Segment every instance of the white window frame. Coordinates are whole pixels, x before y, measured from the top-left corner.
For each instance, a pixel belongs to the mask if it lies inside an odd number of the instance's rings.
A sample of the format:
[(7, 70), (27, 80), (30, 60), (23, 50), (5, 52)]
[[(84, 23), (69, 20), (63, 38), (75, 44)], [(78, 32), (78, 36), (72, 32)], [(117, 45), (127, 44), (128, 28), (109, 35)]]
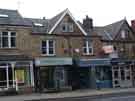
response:
[(125, 30), (121, 30), (121, 38), (125, 39), (126, 38), (126, 34)]
[[(62, 24), (62, 32), (73, 32), (74, 30), (74, 28), (73, 23), (66, 23), (66, 22)], [(65, 30), (63, 30), (63, 26), (65, 26)]]
[[(15, 36), (11, 36), (11, 33), (14, 31), (3, 31), (1, 32), (0, 33), (1, 43), (0, 44), (0, 48), (16, 48), (16, 32), (14, 32), (15, 34)], [(7, 47), (3, 47), (3, 41), (2, 43), (3, 34), (1, 33), (6, 32), (8, 33), (7, 38), (8, 36), (8, 46)], [(14, 37), (15, 37), (15, 47), (11, 46), (11, 38)]]
[[(86, 46), (83, 46), (83, 55), (93, 55), (93, 45), (89, 43), (92, 41), (87, 41), (89, 40), (85, 41)], [(86, 53), (84, 53), (84, 48), (86, 48)], [(91, 53), (89, 52), (90, 50), (91, 48)]]
[[(43, 51), (42, 54), (44, 56), (55, 56), (56, 55), (55, 52), (55, 40), (42, 40), (43, 43), (43, 41), (46, 42), (46, 54), (43, 54)], [(53, 41), (53, 52), (55, 53), (51, 54), (49, 52), (49, 41)], [(41, 43), (41, 52), (43, 48), (42, 46), (43, 46)]]

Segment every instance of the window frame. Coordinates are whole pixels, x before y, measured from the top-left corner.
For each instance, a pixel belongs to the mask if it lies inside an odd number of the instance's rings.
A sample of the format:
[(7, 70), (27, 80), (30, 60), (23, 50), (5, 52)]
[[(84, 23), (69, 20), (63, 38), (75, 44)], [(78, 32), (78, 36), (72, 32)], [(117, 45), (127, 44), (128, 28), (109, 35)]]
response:
[[(93, 55), (93, 46), (92, 43), (91, 45), (92, 41), (85, 40), (83, 44), (83, 55)], [(84, 51), (85, 47), (86, 49), (86, 54)], [(91, 53), (90, 51), (91, 48)], [(91, 43), (90, 44), (90, 42), (91, 42)], [(85, 46), (84, 47), (84, 45), (85, 45)]]
[[(41, 51), (43, 56), (55, 56), (56, 55), (55, 48), (55, 42), (56, 44), (55, 40), (51, 40), (47, 39), (49, 40), (42, 40), (41, 43)], [(44, 46), (43, 48), (43, 42), (47, 43), (46, 44), (46, 53), (44, 55), (43, 50)], [(49, 45), (49, 41), (53, 41), (53, 47), (50, 47)], [(50, 48), (53, 48), (53, 54), (50, 54), (49, 51)]]
[(122, 30), (121, 31), (121, 38), (124, 39), (129, 38), (130, 31), (128, 29), (124, 29)]
[[(1, 32), (0, 33), (0, 49), (5, 48), (16, 48), (16, 32), (12, 31), (3, 31)], [(3, 46), (3, 38), (6, 37), (7, 37), (7, 41), (8, 45), (7, 46)], [(12, 46), (12, 42), (11, 42), (13, 37), (14, 39), (15, 37), (15, 46)], [(4, 32), (7, 32), (7, 35), (3, 35)], [(10, 34), (15, 33), (15, 35), (13, 36)]]
[(126, 34), (125, 30), (121, 30), (121, 38), (124, 39), (126, 38)]
[[(72, 23), (67, 22), (63, 23), (61, 28), (62, 30), (62, 32), (74, 32), (74, 27), (73, 23)], [(65, 27), (65, 30), (63, 30), (63, 27)]]

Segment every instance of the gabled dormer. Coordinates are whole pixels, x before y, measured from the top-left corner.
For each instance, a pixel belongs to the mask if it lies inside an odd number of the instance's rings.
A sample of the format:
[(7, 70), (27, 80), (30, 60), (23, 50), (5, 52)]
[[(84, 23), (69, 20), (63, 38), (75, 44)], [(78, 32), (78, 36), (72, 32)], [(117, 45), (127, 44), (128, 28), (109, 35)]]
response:
[(102, 39), (106, 41), (135, 41), (135, 36), (134, 38), (133, 32), (126, 19), (124, 19), (119, 21), (118, 21), (108, 25), (101, 27), (95, 27), (94, 29), (101, 37), (102, 35)]
[(78, 23), (72, 15), (68, 9), (65, 10), (56, 16), (49, 20), (51, 21), (49, 21), (50, 27), (49, 34), (59, 34), (74, 35), (87, 35), (87, 34), (84, 30)]
[(128, 20), (123, 20), (123, 22), (120, 27), (115, 37), (115, 40), (130, 41), (135, 41), (135, 36), (134, 38), (133, 32), (127, 21)]

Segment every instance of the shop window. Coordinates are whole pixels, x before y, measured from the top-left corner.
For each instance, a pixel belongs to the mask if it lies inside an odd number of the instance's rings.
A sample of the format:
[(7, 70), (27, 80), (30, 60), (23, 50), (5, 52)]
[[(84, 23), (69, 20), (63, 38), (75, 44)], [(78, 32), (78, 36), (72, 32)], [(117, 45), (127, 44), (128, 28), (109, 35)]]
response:
[(125, 71), (123, 70), (121, 70), (121, 80), (125, 80)]
[(129, 80), (130, 80), (130, 71), (126, 71), (126, 79)]
[(3, 48), (12, 48), (16, 47), (16, 33), (14, 32), (6, 31), (8, 32), (4, 31), (6, 32), (1, 32), (0, 35), (0, 47)]
[(42, 54), (47, 55), (55, 55), (55, 41), (53, 40), (44, 40), (46, 41), (42, 41)]
[(118, 78), (119, 76), (118, 75), (118, 71), (114, 71), (114, 78)]
[(85, 40), (83, 46), (83, 54), (86, 55), (92, 55), (93, 53), (93, 46), (91, 41)]
[(126, 66), (126, 70), (129, 70), (130, 69), (129, 66)]
[(114, 82), (117, 86), (119, 84), (118, 80), (115, 80)]
[(117, 66), (113, 66), (114, 71), (115, 70), (118, 70), (120, 68)]
[(15, 78), (16, 78), (18, 83), (20, 84), (24, 84), (25, 82), (25, 70), (23, 69), (16, 69), (15, 72)]

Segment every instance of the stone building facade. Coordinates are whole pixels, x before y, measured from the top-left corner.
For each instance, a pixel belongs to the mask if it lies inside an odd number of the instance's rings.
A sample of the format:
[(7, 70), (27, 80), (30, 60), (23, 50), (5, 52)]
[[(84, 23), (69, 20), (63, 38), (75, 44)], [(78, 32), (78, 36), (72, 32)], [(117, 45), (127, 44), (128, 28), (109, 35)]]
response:
[[(134, 70), (134, 61), (133, 61), (135, 53), (134, 50), (134, 44), (135, 40), (133, 32), (131, 28), (125, 19), (109, 25), (101, 27), (97, 27), (93, 26), (93, 20), (87, 16), (84, 18), (83, 22), (76, 21), (71, 12), (67, 9), (61, 12), (52, 18), (48, 19), (42, 18), (44, 19), (23, 18), (16, 10), (10, 10), (0, 9), (0, 76), (0, 86), (1, 90), (13, 88), (20, 91), (29, 91), (35, 90), (39, 91), (56, 90), (68, 89), (89, 88), (97, 88), (97, 83), (100, 82), (100, 86), (104, 88), (113, 87), (130, 87), (134, 85), (134, 81), (133, 77), (135, 77), (133, 72)], [(106, 46), (111, 46), (111, 53), (106, 53), (103, 47)]]

